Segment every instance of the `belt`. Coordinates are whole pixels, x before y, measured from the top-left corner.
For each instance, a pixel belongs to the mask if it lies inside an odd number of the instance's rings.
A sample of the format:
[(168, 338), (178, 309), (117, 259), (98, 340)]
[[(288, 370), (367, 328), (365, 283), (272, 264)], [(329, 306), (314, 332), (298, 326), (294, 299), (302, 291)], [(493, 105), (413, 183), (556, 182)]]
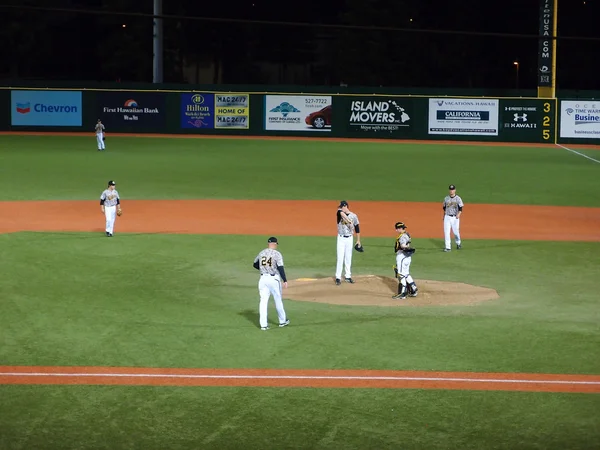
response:
[(351, 237), (351, 235), (339, 235), (340, 237), (347, 238)]
[(261, 274), (261, 276), (265, 276), (270, 275), (268, 276), (273, 276), (273, 277), (277, 275), (275, 274)]
[(453, 215), (447, 214), (447, 216), (452, 217), (456, 217), (456, 215)]

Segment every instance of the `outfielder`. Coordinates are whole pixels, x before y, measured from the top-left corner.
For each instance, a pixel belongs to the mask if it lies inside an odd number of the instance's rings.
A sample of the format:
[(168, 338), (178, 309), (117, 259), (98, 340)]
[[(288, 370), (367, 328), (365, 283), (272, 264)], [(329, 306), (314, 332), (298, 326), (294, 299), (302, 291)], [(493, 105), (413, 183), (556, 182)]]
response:
[(95, 126), (95, 131), (97, 140), (98, 150), (99, 151), (105, 150), (105, 138), (104, 133), (105, 127), (102, 123), (100, 119), (98, 119), (97, 123)]
[(394, 249), (396, 254), (396, 265), (394, 266), (395, 276), (399, 279), (398, 288), (398, 293), (391, 298), (397, 299), (405, 299), (407, 294), (411, 297), (417, 297), (418, 289), (410, 273), (410, 267), (412, 259), (412, 255), (416, 250), (411, 247), (411, 239), (410, 235), (406, 230), (406, 225), (402, 222), (395, 223), (395, 229), (398, 235), (395, 241)]
[(335, 278), (335, 285), (341, 285), (342, 269), (345, 268), (345, 281), (349, 283), (354, 283), (351, 274), (353, 239), (354, 233), (356, 233), (357, 240), (356, 244), (359, 248), (363, 248), (360, 241), (360, 228), (358, 216), (349, 210), (348, 203), (343, 199), (338, 207), (336, 215), (338, 236), (337, 237), (337, 260)]
[(117, 215), (121, 215), (122, 213), (119, 194), (115, 187), (116, 185), (115, 181), (111, 180), (108, 183), (108, 188), (102, 192), (100, 198), (101, 212), (105, 215), (106, 221), (105, 229), (107, 238), (113, 236), (114, 225)]
[(454, 233), (457, 250), (461, 250), (460, 225), (460, 217), (462, 213), (464, 204), (460, 196), (456, 195), (456, 189), (455, 185), (449, 185), (449, 195), (444, 198), (443, 205), (444, 215), (443, 219), (444, 225), (444, 231), (445, 245), (444, 252), (448, 252), (451, 251), (451, 231)]
[(259, 307), (259, 322), (261, 330), (265, 331), (269, 329), (267, 318), (268, 310), (268, 301), (272, 294), (279, 319), (279, 327), (286, 327), (290, 322), (286, 315), (282, 300), (282, 286), (281, 281), (283, 281), (283, 287), (288, 288), (287, 280), (285, 272), (282, 254), (276, 249), (278, 246), (278, 241), (276, 237), (270, 237), (268, 240), (268, 247), (260, 252), (254, 260), (253, 267), (261, 272), (258, 286), (260, 298)]

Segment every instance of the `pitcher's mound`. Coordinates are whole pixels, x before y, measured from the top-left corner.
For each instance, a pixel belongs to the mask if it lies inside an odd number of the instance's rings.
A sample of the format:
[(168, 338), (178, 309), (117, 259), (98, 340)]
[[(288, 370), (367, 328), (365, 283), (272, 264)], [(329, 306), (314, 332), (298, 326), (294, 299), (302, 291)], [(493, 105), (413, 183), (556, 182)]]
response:
[(373, 275), (353, 277), (356, 283), (352, 284), (343, 281), (341, 286), (335, 285), (334, 278), (323, 278), (319, 279), (305, 278), (290, 281), (287, 288), (283, 293), (284, 297), (295, 300), (343, 305), (378, 306), (412, 306), (435, 305), (470, 305), (499, 298), (498, 293), (492, 289), (461, 283), (426, 280), (415, 280), (419, 289), (417, 297), (409, 298), (402, 300), (395, 300), (390, 298), (397, 293), (397, 279)]

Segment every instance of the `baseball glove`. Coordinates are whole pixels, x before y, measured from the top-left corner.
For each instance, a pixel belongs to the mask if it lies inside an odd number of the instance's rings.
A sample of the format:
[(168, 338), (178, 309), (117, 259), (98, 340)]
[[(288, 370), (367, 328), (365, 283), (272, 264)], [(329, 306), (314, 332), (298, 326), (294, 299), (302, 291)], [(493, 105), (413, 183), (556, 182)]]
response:
[(122, 215), (122, 211), (120, 208), (117, 212), (117, 216), (121, 216)]
[(407, 248), (409, 249), (405, 249), (404, 252), (405, 254), (410, 255), (414, 254), (416, 250), (415, 248)]
[(360, 252), (364, 252), (364, 248), (360, 244), (356, 243), (354, 247), (356, 251)]

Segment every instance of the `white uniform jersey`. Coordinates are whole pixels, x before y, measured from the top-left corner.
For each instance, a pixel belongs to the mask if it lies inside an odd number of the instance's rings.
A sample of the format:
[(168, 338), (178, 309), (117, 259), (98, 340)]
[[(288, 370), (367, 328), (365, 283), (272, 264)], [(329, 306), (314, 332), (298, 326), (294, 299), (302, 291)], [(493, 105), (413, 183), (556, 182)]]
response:
[(279, 251), (270, 248), (266, 248), (259, 253), (255, 258), (254, 263), (258, 262), (261, 275), (270, 275), (274, 276), (279, 274), (278, 267), (283, 267), (284, 264), (282, 255)]
[(353, 235), (354, 229), (359, 223), (358, 217), (355, 213), (350, 212), (347, 215), (351, 222), (351, 224), (347, 224), (340, 218), (337, 224), (337, 228), (338, 234), (344, 236)]
[(448, 195), (445, 198), (443, 202), (443, 206), (445, 210), (445, 214), (451, 216), (456, 216), (459, 211), (459, 206), (461, 209), (464, 205), (462, 200), (460, 196), (456, 195), (452, 197)]
[(103, 133), (105, 128), (103, 124), (97, 123), (95, 127), (96, 134), (101, 134)]
[(104, 202), (104, 206), (113, 206), (117, 205), (117, 200), (120, 199), (118, 192), (115, 188), (114, 190), (107, 189), (102, 192), (100, 199), (105, 201)]

